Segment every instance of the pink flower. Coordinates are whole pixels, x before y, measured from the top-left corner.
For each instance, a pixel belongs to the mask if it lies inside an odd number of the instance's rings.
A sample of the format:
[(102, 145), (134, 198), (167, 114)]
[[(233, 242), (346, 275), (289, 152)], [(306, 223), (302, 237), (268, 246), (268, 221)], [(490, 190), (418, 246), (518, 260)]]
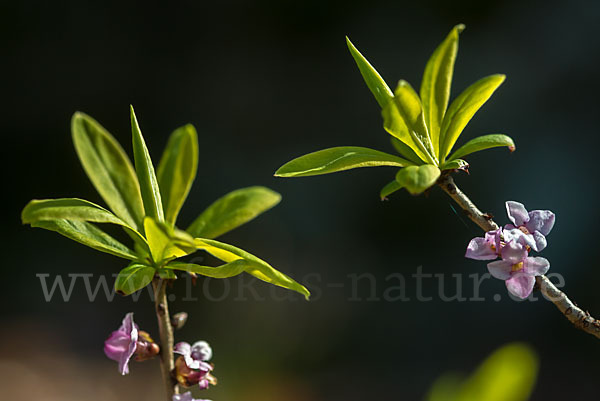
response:
[(121, 374), (124, 375), (129, 373), (128, 363), (136, 351), (138, 338), (138, 329), (133, 320), (133, 313), (128, 313), (123, 320), (120, 328), (116, 331), (112, 332), (108, 339), (105, 342), (104, 351), (107, 357), (118, 362), (118, 369)]
[(488, 263), (488, 269), (492, 276), (505, 281), (508, 291), (512, 294), (523, 299), (529, 296), (535, 284), (535, 276), (543, 275), (548, 271), (550, 264), (545, 258), (528, 256), (531, 250), (540, 251), (546, 247), (547, 243), (545, 236), (552, 230), (555, 220), (555, 215), (550, 211), (535, 210), (529, 213), (522, 204), (514, 201), (507, 201), (506, 207), (509, 218), (513, 224), (507, 224), (504, 229), (500, 228), (486, 233), (484, 237), (473, 238), (467, 246), (465, 257), (477, 260), (494, 260), (501, 256), (502, 260)]
[(488, 263), (487, 267), (491, 275), (498, 279), (505, 280), (508, 291), (517, 297), (524, 299), (530, 295), (533, 289), (535, 282), (535, 276), (543, 275), (547, 272), (550, 266), (549, 261), (542, 257), (529, 257), (527, 248), (522, 245), (512, 241), (503, 247), (501, 252), (502, 260), (495, 261)]
[(181, 355), (175, 362), (175, 376), (177, 380), (182, 386), (187, 387), (197, 384), (202, 389), (207, 389), (210, 384), (215, 385), (217, 381), (215, 377), (210, 373), (213, 369), (213, 366), (207, 362), (212, 356), (212, 350), (208, 343), (204, 341), (199, 341), (191, 345), (185, 342), (181, 342), (175, 345), (174, 352)]
[[(545, 236), (549, 234), (553, 227), (555, 222), (555, 217), (554, 213), (548, 210), (536, 210), (528, 212), (522, 203), (508, 200), (505, 204), (509, 220), (514, 224), (509, 224), (505, 226), (505, 230), (508, 230), (517, 237), (525, 235), (531, 243), (531, 247), (537, 252), (541, 251), (546, 247), (547, 243)], [(524, 233), (519, 235), (518, 231)], [(507, 241), (511, 240), (507, 238)]]

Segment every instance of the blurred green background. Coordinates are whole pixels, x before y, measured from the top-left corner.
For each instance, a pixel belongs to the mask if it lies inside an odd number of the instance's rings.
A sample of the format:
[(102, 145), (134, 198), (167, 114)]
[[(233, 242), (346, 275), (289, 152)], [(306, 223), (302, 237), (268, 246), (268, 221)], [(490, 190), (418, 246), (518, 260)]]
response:
[(3, 2), (0, 6), (4, 207), (5, 219), (0, 338), (0, 386), (10, 400), (162, 400), (157, 362), (132, 363), (130, 376), (118, 377), (115, 364), (102, 355), (103, 341), (129, 310), (141, 327), (156, 335), (156, 324), (149, 298), (89, 301), (80, 281), (70, 302), (45, 302), (37, 274), (116, 274), (125, 262), (86, 248), (54, 234), (20, 225), (19, 212), (29, 199), (75, 196), (103, 204), (78, 163), (69, 132), (70, 114), (79, 109), (98, 119), (131, 153), (128, 105), (133, 103), (152, 157), (157, 161), (171, 131), (187, 122), (196, 125), (200, 142), (199, 173), (179, 220), (185, 225), (218, 196), (239, 187), (264, 184), (284, 195), (280, 206), (221, 238), (256, 254), (311, 288), (314, 296), (310, 302), (257, 282), (253, 287), (263, 299), (239, 300), (239, 280), (201, 282), (192, 292), (201, 300), (185, 303), (185, 281), (175, 284), (172, 310), (190, 312), (190, 323), (176, 335), (178, 340), (206, 339), (213, 345), (219, 386), (201, 394), (214, 400), (273, 401), (420, 400), (437, 377), (450, 370), (470, 372), (495, 348), (515, 340), (531, 344), (540, 357), (540, 376), (531, 400), (592, 399), (597, 395), (599, 341), (574, 329), (549, 302), (516, 302), (509, 299), (502, 281), (486, 280), (480, 290), (485, 302), (443, 302), (438, 295), (438, 281), (426, 279), (423, 293), (435, 299), (418, 303), (410, 279), (407, 283), (408, 302), (373, 301), (368, 283), (360, 286), (357, 300), (350, 285), (352, 273), (372, 273), (378, 298), (392, 283), (384, 279), (394, 272), (410, 277), (420, 265), (425, 273), (446, 273), (445, 290), (449, 296), (457, 291), (452, 274), (462, 272), (464, 296), (472, 296), (469, 274), (485, 272), (485, 264), (462, 258), (469, 239), (480, 234), (476, 226), (454, 212), (449, 199), (439, 190), (415, 198), (402, 191), (383, 203), (378, 198), (379, 189), (394, 177), (395, 168), (365, 169), (321, 177), (289, 179), (271, 177), (278, 166), (298, 155), (331, 146), (357, 145), (393, 152), (376, 105), (345, 46), (344, 35), (348, 35), (392, 86), (401, 77), (418, 87), (427, 57), (457, 22), (465, 23), (454, 78), (453, 97), (474, 80), (492, 73), (507, 73), (507, 81), (467, 127), (459, 143), (484, 133), (507, 133), (515, 139), (518, 151), (495, 150), (469, 156), (472, 174), (457, 176), (457, 183), (481, 207), (505, 223), (504, 200), (519, 200), (530, 209), (553, 209), (558, 220), (543, 254), (566, 281), (565, 291), (584, 308), (600, 315), (596, 236), (599, 214), (600, 184), (597, 177), (600, 40), (600, 3), (591, 1), (328, 1), (179, 2), (134, 4), (97, 2)]

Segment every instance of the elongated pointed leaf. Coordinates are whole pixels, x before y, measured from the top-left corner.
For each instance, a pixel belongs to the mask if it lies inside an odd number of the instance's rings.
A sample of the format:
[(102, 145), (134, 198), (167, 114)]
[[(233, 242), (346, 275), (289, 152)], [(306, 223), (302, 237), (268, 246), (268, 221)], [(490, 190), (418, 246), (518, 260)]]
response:
[(513, 140), (509, 136), (502, 134), (491, 134), (474, 138), (456, 150), (453, 154), (448, 157), (448, 160), (453, 160), (478, 151), (496, 147), (507, 146), (512, 153), (516, 148)]
[(464, 30), (465, 26), (461, 24), (454, 27), (450, 33), (446, 38), (436, 49), (430, 58), (426, 66), (421, 85), (420, 92), (420, 96), (423, 106), (425, 121), (429, 130), (430, 135), (435, 154), (439, 156), (440, 139), (440, 129), (443, 118), (447, 108), (451, 90), (451, 85), (455, 61), (458, 49), (458, 45), (459, 33)]
[(114, 213), (129, 225), (137, 230), (140, 230), (144, 214), (144, 207), (142, 201), (138, 179), (129, 159), (117, 141), (96, 121), (86, 114), (78, 112), (73, 115), (71, 123), (73, 142), (80, 161), (88, 177), (105, 202)]
[(380, 199), (385, 200), (388, 196), (402, 188), (402, 186), (398, 181), (394, 180), (384, 186), (380, 192)]
[(169, 269), (173, 269), (198, 274), (213, 278), (219, 278), (219, 279), (232, 277), (240, 274), (246, 271), (246, 270), (254, 268), (255, 263), (244, 259), (238, 259), (233, 261), (216, 267), (197, 265), (198, 264), (179, 262), (171, 262), (164, 268)]
[(245, 251), (234, 246), (213, 240), (201, 238), (195, 238), (197, 249), (204, 250), (209, 253), (227, 263), (233, 262), (242, 259), (250, 263), (245, 271), (263, 281), (288, 289), (295, 291), (304, 295), (308, 300), (310, 293), (306, 288), (289, 277), (270, 266), (268, 263)]
[(479, 109), (491, 96), (497, 88), (501, 85), (505, 78), (504, 75), (498, 74), (486, 77), (476, 82), (470, 86), (464, 91), (453, 101), (445, 115), (442, 124), (440, 136), (440, 143), (442, 144), (440, 152), (440, 159), (444, 160), (450, 152), (464, 128)]
[(82, 244), (97, 250), (127, 259), (134, 260), (138, 257), (136, 253), (123, 244), (94, 225), (84, 221), (66, 220), (63, 219), (59, 220), (36, 221), (31, 223), (31, 227), (37, 227), (53, 231)]
[(441, 173), (438, 167), (431, 165), (424, 165), (420, 166), (411, 166), (399, 170), (396, 176), (396, 180), (401, 186), (406, 188), (411, 194), (416, 195), (421, 193), (435, 184)]
[(59, 199), (31, 200), (22, 211), (22, 222), (26, 224), (38, 221), (63, 219), (94, 222), (101, 223), (109, 223), (121, 225), (125, 224), (122, 220), (107, 210), (91, 202), (85, 200), (74, 198), (63, 198)]
[(338, 147), (330, 148), (311, 153), (297, 158), (285, 164), (276, 171), (275, 176), (284, 177), (296, 177), (311, 176), (332, 173), (349, 169), (365, 167), (388, 166), (400, 167), (414, 165), (414, 163), (390, 154), (363, 147), (349, 147)]
[(96, 223), (104, 223), (120, 225), (132, 238), (144, 248), (148, 246), (145, 239), (139, 232), (109, 211), (96, 204), (82, 199), (72, 198), (63, 198), (61, 199), (31, 200), (22, 211), (22, 222), (25, 224), (32, 224), (39, 221), (60, 220), (85, 221)]
[(416, 165), (424, 164), (424, 161), (420, 159), (418, 155), (414, 151), (413, 149), (395, 137), (391, 136), (390, 139), (393, 146), (398, 153), (406, 159), (412, 162)]
[(185, 201), (196, 175), (198, 162), (198, 142), (196, 130), (193, 126), (189, 124), (174, 131), (171, 135), (160, 162), (157, 171), (157, 178), (160, 189), (163, 207), (166, 221), (174, 225), (181, 208)]
[(157, 265), (161, 265), (164, 261), (187, 255), (195, 250), (195, 246), (193, 238), (186, 233), (180, 232), (176, 233), (175, 229), (150, 217), (146, 217), (144, 221), (144, 227), (152, 258)]
[(463, 170), (468, 171), (469, 165), (469, 163), (464, 160), (460, 159), (453, 159), (446, 162), (442, 165), (441, 170)]
[(210, 205), (186, 230), (191, 236), (213, 239), (253, 219), (260, 214), (270, 209), (280, 202), (281, 198), (280, 194), (265, 187), (257, 186), (233, 190)]
[(129, 295), (147, 286), (152, 280), (156, 272), (155, 268), (145, 265), (137, 263), (133, 263), (121, 270), (116, 279), (115, 284), (115, 290), (119, 293), (125, 295)]
[(356, 63), (365, 82), (379, 104), (382, 108), (393, 98), (393, 94), (391, 90), (376, 70), (371, 65), (352, 43), (348, 37), (345, 38), (350, 52)]
[(412, 148), (419, 158), (428, 163), (432, 164), (436, 164), (437, 162), (425, 123), (421, 104), (418, 96), (412, 87), (405, 81), (401, 80), (398, 85), (395, 91), (393, 101), (389, 102), (382, 110), (382, 114), (384, 121), (384, 128), (392, 135)]
[(141, 193), (145, 211), (147, 216), (153, 217), (159, 221), (164, 221), (164, 216), (160, 192), (154, 168), (147, 148), (136, 118), (133, 106), (130, 107), (132, 135), (135, 169), (140, 185)]

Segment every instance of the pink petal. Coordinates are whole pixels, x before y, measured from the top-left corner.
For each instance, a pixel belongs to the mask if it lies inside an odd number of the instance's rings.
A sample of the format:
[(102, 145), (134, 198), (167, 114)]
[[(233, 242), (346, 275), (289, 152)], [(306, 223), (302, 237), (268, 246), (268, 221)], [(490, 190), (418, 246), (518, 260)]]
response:
[(528, 252), (526, 248), (522, 245), (513, 241), (511, 241), (504, 246), (501, 252), (502, 259), (507, 262), (508, 262), (512, 265), (522, 262), (527, 256)]
[(505, 203), (508, 216), (510, 221), (516, 226), (521, 226), (529, 221), (529, 217), (528, 213), (523, 204), (513, 201), (508, 201)]
[(116, 361), (120, 360), (122, 354), (126, 352), (129, 348), (130, 336), (121, 331), (114, 331), (105, 342), (104, 349), (105, 354), (108, 358)]
[(212, 357), (212, 349), (209, 344), (205, 341), (198, 341), (193, 344), (191, 349), (192, 353), (191, 354), (194, 359), (204, 361), (209, 361)]
[(547, 241), (544, 235), (539, 231), (534, 231), (533, 236), (536, 245), (531, 247), (537, 252), (539, 252), (543, 250), (547, 245)]
[(511, 225), (507, 225), (503, 231), (503, 237), (506, 243), (513, 241), (522, 245), (530, 247), (535, 249), (537, 246), (534, 238), (532, 234), (526, 234), (518, 228), (513, 228), (511, 229), (507, 227)]
[(512, 265), (511, 263), (503, 260), (499, 260), (497, 261), (491, 262), (487, 264), (488, 270), (492, 276), (498, 279), (502, 280), (506, 280), (511, 277)]
[(509, 292), (515, 296), (519, 298), (524, 299), (528, 297), (531, 293), (533, 289), (535, 282), (535, 277), (525, 274), (519, 273), (514, 275), (510, 279), (506, 280), (506, 286)]
[(479, 260), (492, 260), (497, 258), (498, 256), (495, 251), (491, 248), (490, 244), (485, 238), (477, 237), (472, 239), (468, 245), (465, 255), (465, 257), (472, 259)]
[(555, 221), (555, 217), (554, 213), (548, 210), (535, 210), (528, 213), (529, 219), (526, 225), (527, 229), (531, 232), (539, 231), (542, 235), (548, 235), (552, 229), (554, 225)]
[(187, 355), (188, 357), (191, 353), (191, 346), (189, 343), (185, 342), (178, 342), (174, 347), (174, 348), (173, 352), (179, 354), (186, 356)]
[(523, 273), (530, 275), (537, 276), (545, 274), (549, 270), (550, 264), (548, 260), (542, 257), (527, 257), (524, 262), (524, 266)]

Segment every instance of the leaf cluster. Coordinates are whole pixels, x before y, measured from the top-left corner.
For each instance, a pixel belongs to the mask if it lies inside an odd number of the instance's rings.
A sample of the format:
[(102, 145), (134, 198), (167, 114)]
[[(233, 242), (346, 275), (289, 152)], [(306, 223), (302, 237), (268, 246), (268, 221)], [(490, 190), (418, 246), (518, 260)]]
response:
[(381, 191), (382, 199), (403, 187), (412, 194), (419, 194), (435, 184), (443, 170), (466, 170), (469, 164), (461, 157), (482, 150), (506, 145), (512, 152), (515, 148), (513, 140), (504, 134), (491, 134), (478, 137), (467, 142), (452, 153), (453, 148), (467, 124), (505, 79), (505, 75), (497, 74), (484, 77), (467, 88), (449, 104), (454, 65), (458, 49), (459, 33), (464, 29), (464, 25), (456, 25), (433, 53), (426, 65), (419, 93), (414, 90), (408, 82), (401, 79), (393, 92), (379, 74), (347, 37), (347, 45), (367, 85), (381, 108), (385, 130), (391, 135), (392, 144), (399, 156), (363, 147), (348, 146), (329, 148), (299, 157), (285, 164), (276, 171), (275, 175), (282, 177), (298, 177), (325, 174), (361, 167), (392, 166), (400, 168), (393, 181), (387, 184)]
[[(154, 278), (175, 279), (177, 270), (217, 278), (231, 277), (246, 272), (266, 282), (299, 292), (308, 298), (310, 294), (306, 288), (257, 257), (232, 245), (214, 240), (219, 236), (251, 220), (280, 202), (281, 196), (268, 188), (257, 186), (239, 189), (225, 195), (209, 206), (183, 231), (176, 226), (177, 217), (186, 199), (196, 175), (198, 160), (198, 140), (195, 128), (191, 125), (180, 127), (172, 133), (156, 170), (151, 159), (133, 108), (130, 109), (134, 163), (129, 158), (115, 138), (93, 118), (80, 112), (74, 114), (71, 126), (73, 140), (78, 157), (88, 177), (106, 204), (108, 209), (83, 199), (73, 198), (31, 200), (22, 211), (23, 223), (53, 231), (94, 249), (130, 260), (130, 264), (119, 273), (115, 283), (116, 290), (123, 294), (130, 294), (148, 285)], [(198, 250), (206, 251), (224, 263), (215, 267), (182, 262), (178, 259)], [(120, 226), (132, 240), (133, 246), (127, 246), (102, 229), (103, 223)]]

